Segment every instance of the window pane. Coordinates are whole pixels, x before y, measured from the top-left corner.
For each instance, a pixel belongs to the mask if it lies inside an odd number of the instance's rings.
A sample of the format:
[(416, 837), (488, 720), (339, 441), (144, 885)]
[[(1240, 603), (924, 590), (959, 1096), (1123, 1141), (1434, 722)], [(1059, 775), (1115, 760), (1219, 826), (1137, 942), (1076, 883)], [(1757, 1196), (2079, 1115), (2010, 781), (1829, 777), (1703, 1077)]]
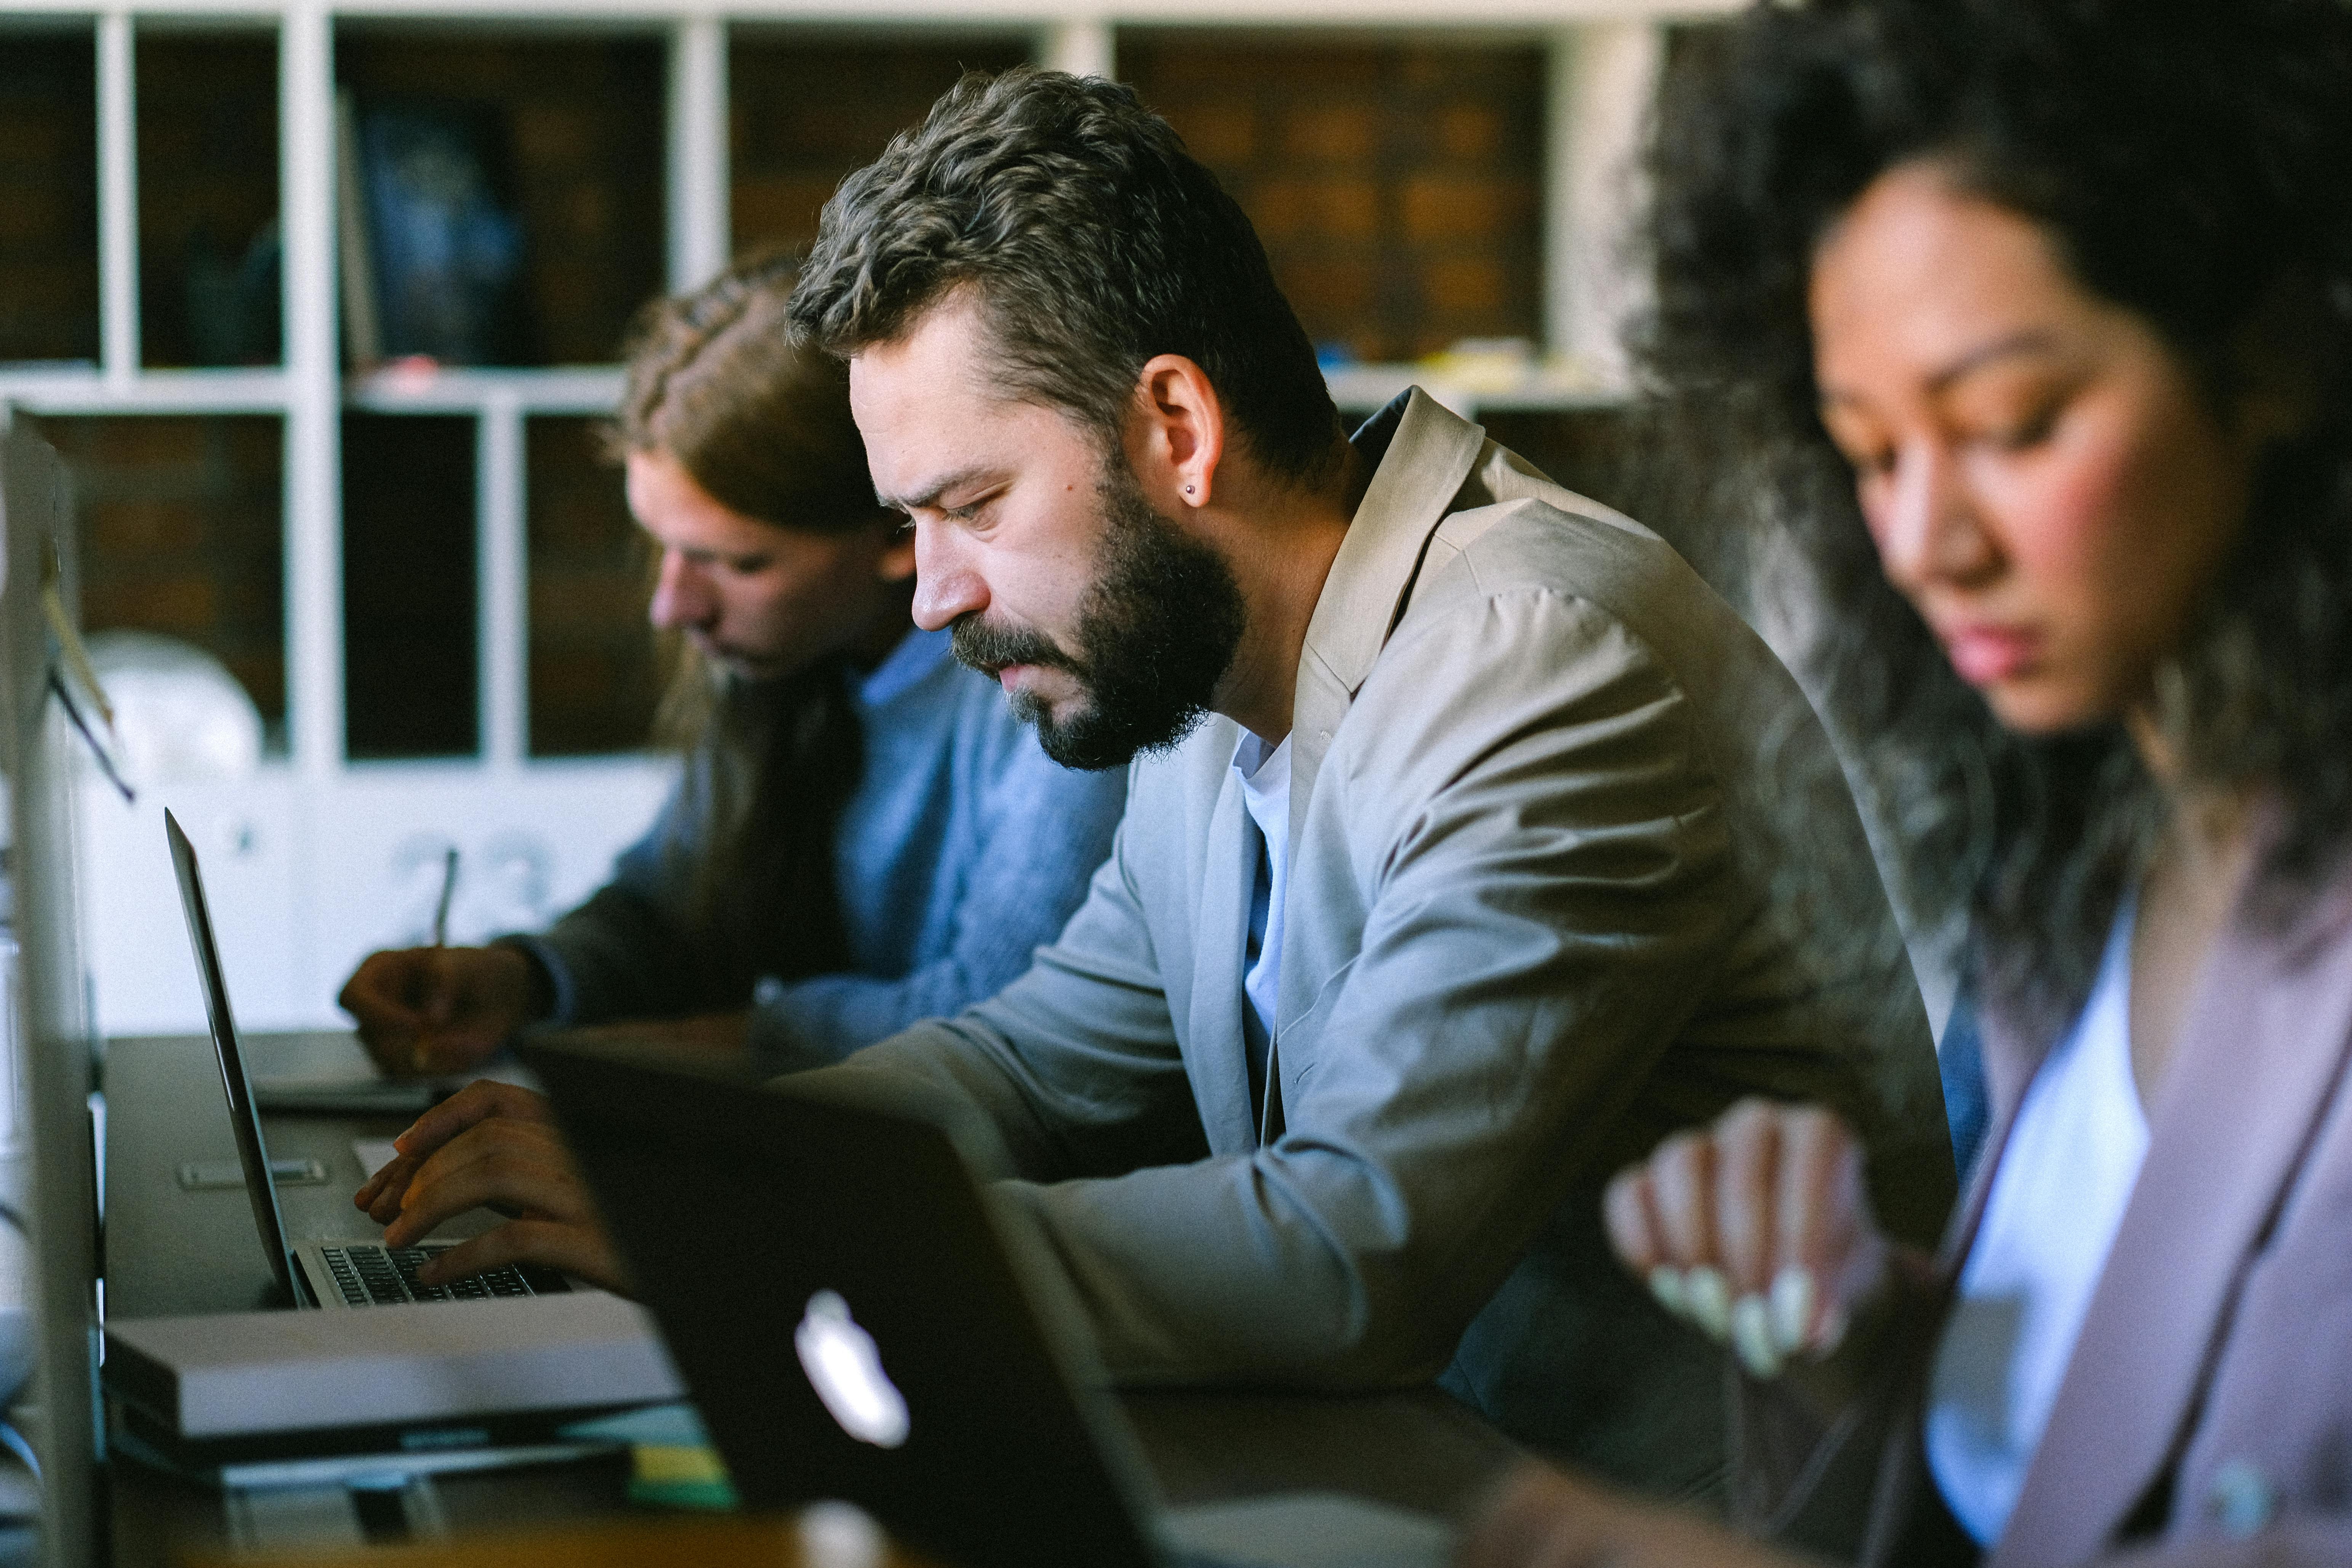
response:
[(656, 657), (646, 614), (651, 557), (626, 509), (620, 469), (601, 460), (593, 419), (541, 416), (527, 424), (529, 591), (529, 750), (533, 756), (567, 755), (636, 750), (647, 745), (659, 683)]
[(878, 156), (892, 135), (914, 124), (966, 68), (1000, 70), (1031, 58), (1027, 40), (1010, 37), (859, 42), (738, 27), (730, 48), (733, 239), (738, 251), (769, 245), (803, 249), (814, 239), (818, 211), (844, 174)]
[(1281, 283), (1314, 342), (1372, 362), (1412, 359), (1468, 337), (1538, 337), (1541, 310), (1540, 222), (1544, 68), (1539, 48), (1416, 42), (1331, 44), (1297, 37), (1139, 31), (1119, 34), (1118, 68), (1147, 103), (1165, 115), (1251, 216)]
[(469, 417), (350, 414), (342, 421), (346, 740), (348, 754), (356, 759), (476, 754), (478, 750), (477, 652), (476, 421)]
[[(352, 93), (385, 352), (426, 352), (451, 363), (509, 364), (611, 363), (631, 314), (661, 288), (665, 264), (665, 41), (650, 35), (562, 38), (345, 26), (337, 31), (338, 80)], [(396, 241), (407, 224), (452, 224), (480, 263), (461, 292), (428, 267), (429, 242), (402, 250)], [(445, 176), (453, 156), (477, 191), (456, 220), (397, 173), (406, 148), (438, 149), (428, 162)]]
[(95, 72), (95, 36), (85, 23), (66, 31), (0, 30), (0, 361), (96, 361), (100, 353)]
[(281, 362), (282, 324), (280, 240), (278, 232), (278, 43), (276, 32), (193, 33), (142, 26), (136, 41), (141, 321), (143, 363), (154, 366), (274, 365)]
[(183, 638), (215, 655), (236, 676), (260, 710), (268, 750), (285, 752), (285, 696), (282, 426), (275, 416), (49, 416), (39, 421), (43, 435), (59, 450), (70, 472), (78, 532), (83, 617), (88, 630), (136, 629)]

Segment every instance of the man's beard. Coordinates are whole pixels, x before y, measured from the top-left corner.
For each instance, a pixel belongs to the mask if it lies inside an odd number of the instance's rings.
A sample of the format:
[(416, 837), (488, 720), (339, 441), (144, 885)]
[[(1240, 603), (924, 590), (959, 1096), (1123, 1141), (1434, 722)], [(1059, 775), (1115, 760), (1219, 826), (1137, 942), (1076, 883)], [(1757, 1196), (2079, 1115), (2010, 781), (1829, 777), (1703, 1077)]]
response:
[(973, 616), (955, 624), (952, 648), (962, 662), (987, 672), (1019, 664), (1060, 668), (1076, 678), (1086, 697), (1077, 711), (1057, 721), (1039, 696), (1024, 690), (1010, 698), (1015, 714), (1036, 726), (1042, 749), (1066, 768), (1098, 770), (1124, 765), (1139, 753), (1171, 748), (1203, 718), (1237, 648), (1245, 614), (1240, 589), (1223, 558), (1153, 510), (1121, 458), (1107, 457), (1097, 486), (1106, 524), (1095, 580), (1080, 606), (1070, 651), (1032, 629), (994, 627)]

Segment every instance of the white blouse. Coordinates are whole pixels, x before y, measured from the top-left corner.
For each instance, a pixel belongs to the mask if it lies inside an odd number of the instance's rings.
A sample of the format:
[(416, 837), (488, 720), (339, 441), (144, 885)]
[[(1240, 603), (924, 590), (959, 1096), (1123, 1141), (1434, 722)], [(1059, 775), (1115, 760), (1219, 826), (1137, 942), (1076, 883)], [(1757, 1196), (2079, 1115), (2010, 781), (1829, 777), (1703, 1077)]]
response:
[(1929, 1466), (1953, 1514), (1979, 1544), (1990, 1548), (2003, 1531), (2049, 1418), (2069, 1359), (2146, 1153), (2149, 1131), (2131, 1069), (2129, 1000), (2135, 899), (2126, 898), (2111, 931), (2094, 987), (2080, 1016), (2032, 1081), (2001, 1157), (1934, 1365), (1924, 1436)]

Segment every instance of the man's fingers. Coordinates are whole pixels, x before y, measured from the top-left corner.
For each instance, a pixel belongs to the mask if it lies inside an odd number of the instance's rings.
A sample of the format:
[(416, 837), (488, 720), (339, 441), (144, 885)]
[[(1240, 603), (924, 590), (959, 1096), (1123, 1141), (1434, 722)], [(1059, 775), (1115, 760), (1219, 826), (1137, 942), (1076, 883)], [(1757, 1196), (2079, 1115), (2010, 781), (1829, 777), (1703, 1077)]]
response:
[(557, 1268), (619, 1291), (629, 1289), (627, 1277), (607, 1238), (593, 1222), (570, 1224), (538, 1218), (515, 1220), (438, 1254), (418, 1269), (418, 1278), (425, 1284), (444, 1285), (515, 1262)]
[(494, 1117), (551, 1124), (552, 1117), (542, 1096), (518, 1086), (484, 1079), (470, 1084), (432, 1108), (394, 1140), (394, 1147), (404, 1154), (425, 1155), (470, 1128)]
[(365, 1181), (354, 1194), (354, 1205), (368, 1213), (379, 1224), (388, 1222), (398, 1211), (399, 1200), (423, 1162), (421, 1158), (397, 1155)]
[(504, 1136), (493, 1139), (478, 1133), (437, 1153), (410, 1184), (384, 1236), (391, 1245), (405, 1245), (422, 1238), (439, 1224), (478, 1206), (495, 1206), (506, 1212), (527, 1212), (570, 1223), (593, 1218), (593, 1207), (560, 1142), (533, 1137), (531, 1129), (499, 1129)]

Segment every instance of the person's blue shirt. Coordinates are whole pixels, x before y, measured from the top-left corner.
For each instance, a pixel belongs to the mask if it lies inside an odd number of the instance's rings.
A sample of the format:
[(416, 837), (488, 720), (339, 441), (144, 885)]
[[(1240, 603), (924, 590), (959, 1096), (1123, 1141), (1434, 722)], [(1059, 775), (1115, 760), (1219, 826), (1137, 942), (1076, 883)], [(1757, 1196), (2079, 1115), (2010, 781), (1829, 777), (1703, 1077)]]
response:
[[(924, 1018), (949, 1015), (993, 994), (1029, 966), (1034, 949), (1056, 937), (1108, 851), (1124, 804), (1125, 772), (1081, 773), (1053, 763), (992, 681), (955, 661), (946, 632), (912, 632), (850, 691), (863, 735), (860, 780), (838, 816), (834, 841), (837, 905), (852, 963), (848, 970), (787, 980), (766, 976), (751, 988), (749, 1045), (777, 1069), (831, 1061)], [(696, 966), (677, 961), (677, 843), (696, 841), (701, 831), (684, 791), (675, 793), (648, 833), (618, 858), (613, 883), (541, 935), (503, 939), (533, 953), (547, 970), (559, 1026), (732, 1009), (746, 998), (682, 995), (680, 979)]]

